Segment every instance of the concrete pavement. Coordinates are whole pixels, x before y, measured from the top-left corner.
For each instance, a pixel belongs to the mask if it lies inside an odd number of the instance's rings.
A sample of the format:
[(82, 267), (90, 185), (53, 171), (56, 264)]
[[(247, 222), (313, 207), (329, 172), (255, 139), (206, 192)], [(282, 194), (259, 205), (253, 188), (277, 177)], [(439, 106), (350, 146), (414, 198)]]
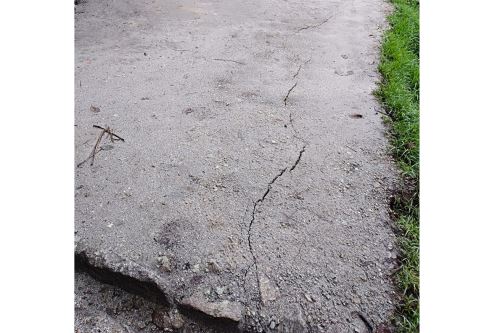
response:
[[(75, 250), (79, 267), (99, 279), (139, 295), (169, 311), (178, 311), (186, 323), (193, 322), (202, 331), (211, 325), (223, 331), (310, 332), (369, 332), (390, 319), (395, 295), (389, 274), (395, 266), (396, 253), (387, 200), (397, 175), (388, 153), (385, 130), (373, 92), (376, 87), (380, 38), (388, 7), (383, 0), (318, 1), (174, 1), (88, 0), (75, 7), (75, 232)], [(77, 167), (91, 153), (101, 130), (92, 125), (109, 126), (124, 142), (102, 138), (92, 166), (89, 161)], [(132, 322), (129, 330), (144, 330)], [(78, 276), (84, 286), (93, 283)], [(189, 331), (187, 326), (168, 329)], [(152, 320), (150, 330), (158, 329)]]

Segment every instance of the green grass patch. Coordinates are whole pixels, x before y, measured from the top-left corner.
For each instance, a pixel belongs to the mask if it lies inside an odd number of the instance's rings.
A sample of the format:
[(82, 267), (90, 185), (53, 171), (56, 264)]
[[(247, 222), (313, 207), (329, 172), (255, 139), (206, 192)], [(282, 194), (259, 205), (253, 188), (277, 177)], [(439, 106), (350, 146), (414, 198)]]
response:
[(396, 217), (396, 223), (399, 230), (398, 240), (402, 255), (402, 264), (395, 276), (395, 280), (402, 296), (395, 320), (398, 331), (406, 333), (419, 331), (419, 173), (419, 0), (390, 0), (394, 5), (394, 11), (389, 17), (390, 28), (385, 34), (382, 46), (381, 62), (379, 69), (382, 76), (382, 81), (377, 94), (388, 115), (387, 120), (391, 126), (391, 147), (393, 155), (401, 170), (404, 181), (404, 186), (395, 198), (393, 207)]

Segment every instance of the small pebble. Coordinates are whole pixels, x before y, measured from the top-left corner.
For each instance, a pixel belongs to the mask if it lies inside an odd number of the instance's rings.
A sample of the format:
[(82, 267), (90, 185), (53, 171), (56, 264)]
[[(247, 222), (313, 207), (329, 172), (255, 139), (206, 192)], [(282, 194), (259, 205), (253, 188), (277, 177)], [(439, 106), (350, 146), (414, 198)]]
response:
[(171, 259), (166, 256), (161, 256), (157, 258), (157, 260), (162, 270), (167, 272), (171, 272), (172, 268)]

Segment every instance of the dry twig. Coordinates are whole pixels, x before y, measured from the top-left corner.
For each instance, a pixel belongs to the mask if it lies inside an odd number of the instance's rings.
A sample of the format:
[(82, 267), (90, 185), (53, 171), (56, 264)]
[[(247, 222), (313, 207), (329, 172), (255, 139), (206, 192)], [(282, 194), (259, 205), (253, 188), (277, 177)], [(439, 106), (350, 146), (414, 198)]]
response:
[(104, 135), (107, 134), (107, 136), (114, 144), (115, 140), (117, 140), (125, 142), (125, 140), (121, 137), (114, 133), (109, 126), (105, 127), (105, 128), (97, 125), (93, 125), (94, 128), (97, 128), (101, 130), (101, 131), (93, 148), (90, 154), (84, 161), (80, 162), (77, 166), (78, 168), (82, 166), (83, 164), (89, 160), (91, 160), (90, 166), (94, 165), (95, 155), (103, 149), (99, 146)]

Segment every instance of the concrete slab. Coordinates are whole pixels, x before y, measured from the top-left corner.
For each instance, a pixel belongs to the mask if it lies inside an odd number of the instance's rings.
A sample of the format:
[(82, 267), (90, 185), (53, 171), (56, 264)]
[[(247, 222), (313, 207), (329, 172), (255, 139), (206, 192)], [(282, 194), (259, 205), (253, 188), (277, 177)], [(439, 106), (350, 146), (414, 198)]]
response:
[[(394, 291), (389, 275), (396, 257), (387, 198), (397, 174), (387, 154), (387, 138), (372, 90), (376, 89), (378, 50), (387, 7), (383, 0), (318, 1), (174, 1), (88, 0), (75, 7), (75, 150), (75, 203), (76, 253), (79, 264), (93, 275), (193, 317), (200, 316), (242, 331), (347, 332), (367, 330), (391, 319)], [(113, 141), (104, 134), (94, 160), (78, 165), (90, 155), (101, 131), (92, 125), (107, 126), (126, 141)]]

